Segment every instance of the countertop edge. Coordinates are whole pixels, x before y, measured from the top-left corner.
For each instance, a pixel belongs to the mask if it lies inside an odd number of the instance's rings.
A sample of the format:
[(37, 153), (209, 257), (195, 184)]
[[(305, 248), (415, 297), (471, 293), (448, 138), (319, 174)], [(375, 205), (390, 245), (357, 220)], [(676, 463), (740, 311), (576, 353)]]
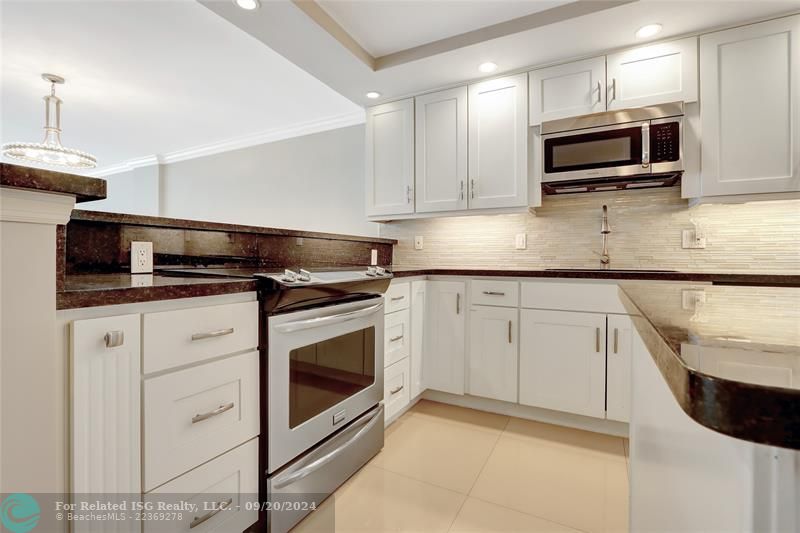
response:
[(701, 425), (722, 434), (755, 443), (792, 449), (800, 449), (800, 418), (793, 407), (800, 403), (800, 391), (745, 383), (708, 375), (688, 367), (660, 333), (656, 327), (628, 294), (623, 286), (618, 287), (621, 303), (630, 314), (636, 329), (678, 404), (687, 415)]
[(86, 289), (67, 290), (56, 292), (56, 311), (64, 310), (95, 307), (168, 300), (250, 292), (257, 291), (258, 285), (256, 280), (234, 280), (224, 279), (217, 283), (209, 282), (193, 284), (140, 287)]
[(54, 171), (1, 162), (0, 167), (0, 186), (10, 188), (69, 195), (75, 195), (77, 203), (106, 199), (107, 194), (107, 183), (103, 179), (62, 172)]

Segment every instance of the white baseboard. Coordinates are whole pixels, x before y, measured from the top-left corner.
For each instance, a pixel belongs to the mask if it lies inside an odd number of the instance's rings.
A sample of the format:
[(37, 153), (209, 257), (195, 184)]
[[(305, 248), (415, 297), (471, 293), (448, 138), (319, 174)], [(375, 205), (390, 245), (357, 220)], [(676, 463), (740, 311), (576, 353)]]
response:
[[(425, 390), (418, 398), (499, 414), (563, 426), (626, 438), (629, 436), (629, 427), (626, 423), (577, 415), (501, 401), (467, 395), (458, 395), (431, 390)], [(408, 408), (416, 402), (415, 400)]]

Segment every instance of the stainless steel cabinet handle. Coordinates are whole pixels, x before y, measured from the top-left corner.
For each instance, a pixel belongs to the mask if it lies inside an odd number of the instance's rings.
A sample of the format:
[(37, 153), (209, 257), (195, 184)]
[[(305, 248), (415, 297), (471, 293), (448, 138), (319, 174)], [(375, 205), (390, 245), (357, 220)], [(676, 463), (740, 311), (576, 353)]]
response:
[(460, 293), (457, 293), (456, 304), (456, 314), (460, 314)]
[(401, 385), (399, 386), (394, 388), (390, 390), (390, 394), (393, 395), (398, 393), (403, 390), (404, 386), (405, 385)]
[(511, 344), (512, 344), (512, 322), (510, 319), (508, 322), (508, 343)]
[(395, 297), (390, 297), (391, 301), (398, 301), (404, 299), (404, 296), (399, 296)]
[(649, 126), (649, 122), (641, 125), (642, 137), (642, 159), (641, 166), (645, 168), (649, 167), (649, 151), (650, 143)]
[(484, 295), (500, 296), (504, 296), (505, 294), (505, 292), (493, 291), (482, 291)]
[(389, 339), (391, 343), (392, 342), (395, 342), (399, 340), (403, 339), (404, 335), (398, 335), (400, 336), (396, 336)]
[(228, 508), (232, 504), (233, 500), (231, 497), (226, 500), (218, 502), (217, 508), (211, 511), (200, 517), (195, 517), (190, 524), (188, 528), (192, 529), (198, 526), (211, 518), (220, 512)]
[(602, 97), (601, 92), (602, 90), (601, 83), (598, 79), (597, 85), (597, 89), (598, 95), (597, 103), (600, 104), (602, 101)]
[(197, 423), (208, 419), (214, 417), (227, 411), (234, 407), (234, 401), (226, 404), (221, 405), (216, 409), (212, 411), (205, 413), (195, 415), (192, 419), (192, 424)]
[(618, 352), (618, 328), (614, 328), (613, 345), (613, 351), (616, 355)]
[(119, 330), (107, 332), (104, 336), (104, 341), (107, 348), (110, 348), (122, 346), (124, 343), (124, 332)]
[(616, 78), (612, 78), (612, 86), (611, 84), (612, 94), (611, 101), (616, 100)]
[(208, 332), (200, 333), (196, 333), (191, 336), (191, 340), (194, 341), (205, 339), (218, 337), (233, 334), (235, 330), (231, 327), (232, 328), (227, 328)]
[(596, 352), (599, 353), (600, 351), (600, 329), (598, 326), (596, 329), (595, 342), (596, 340)]
[(462, 200), (464, 200), (464, 195), (465, 183), (462, 179), (460, 182), (460, 195), (459, 199)]
[(412, 195), (413, 189), (409, 184), (406, 189), (407, 199), (407, 203), (411, 203), (412, 201)]
[(471, 179), (470, 190), (470, 196), (473, 200), (475, 197), (475, 191), (476, 185), (476, 181), (473, 177), (473, 179)]

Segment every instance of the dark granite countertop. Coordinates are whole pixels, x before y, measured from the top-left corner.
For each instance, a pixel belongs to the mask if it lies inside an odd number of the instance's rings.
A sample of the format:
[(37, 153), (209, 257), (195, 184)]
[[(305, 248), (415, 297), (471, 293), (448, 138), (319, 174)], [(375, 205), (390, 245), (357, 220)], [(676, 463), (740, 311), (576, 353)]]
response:
[[(68, 309), (185, 298), (255, 291), (257, 287), (256, 281), (251, 279), (213, 278), (165, 276), (157, 273), (151, 276), (135, 277), (126, 273), (84, 274), (66, 276), (63, 289), (57, 293), (57, 310)], [(143, 282), (144, 286), (136, 285)]]
[(407, 277), (425, 275), (518, 277), (545, 278), (590, 279), (628, 280), (678, 281), (697, 282), (711, 282), (715, 284), (782, 286), (800, 287), (800, 275), (769, 274), (703, 273), (682, 272), (661, 270), (583, 270), (561, 269), (548, 270), (538, 269), (495, 269), (473, 268), (432, 268), (396, 267), (392, 269), (395, 277)]
[(55, 171), (41, 169), (5, 163), (0, 163), (0, 186), (4, 187), (33, 190), (71, 195), (75, 195), (77, 202), (82, 202), (106, 199), (106, 181), (102, 179)]
[(320, 232), (285, 229), (214, 222), (128, 214), (81, 210), (73, 210), (71, 220), (80, 221), (131, 225), (152, 226), (156, 227), (245, 233), (291, 237), (299, 237), (340, 240), (388, 244), (397, 244), (397, 240), (377, 237), (358, 236)]
[(688, 415), (701, 424), (721, 433), (753, 442), (800, 450), (800, 293), (800, 289), (787, 287), (717, 286), (681, 284), (661, 284), (629, 282), (620, 285), (621, 300), (633, 318), (636, 328), (679, 405)]

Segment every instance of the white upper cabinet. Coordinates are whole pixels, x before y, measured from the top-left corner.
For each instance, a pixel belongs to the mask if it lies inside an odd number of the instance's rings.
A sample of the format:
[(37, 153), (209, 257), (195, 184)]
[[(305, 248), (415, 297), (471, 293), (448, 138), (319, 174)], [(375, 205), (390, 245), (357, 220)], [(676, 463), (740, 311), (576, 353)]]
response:
[(793, 16), (705, 35), (700, 38), (701, 118), (702, 145), (701, 166), (701, 195), (707, 196), (800, 191), (800, 16)]
[(425, 386), (430, 389), (457, 394), (464, 394), (465, 354), (465, 283), (448, 281), (427, 281), (427, 308), (426, 313), (428, 328), (425, 335), (425, 353), (423, 375)]
[(520, 317), (519, 403), (539, 407), (599, 418), (605, 417), (606, 344), (605, 337), (607, 315), (590, 313), (522, 309)]
[(511, 308), (482, 306), (475, 306), (471, 308), (470, 321), (470, 341), (468, 393), (472, 395), (510, 402), (517, 402), (518, 338), (518, 311), (516, 307)]
[(612, 110), (651, 105), (676, 101), (693, 102), (698, 98), (697, 53), (697, 39), (692, 37), (685, 39), (637, 48), (607, 56), (607, 109)]
[(466, 185), (467, 175), (467, 87), (457, 88), (419, 96), (415, 98), (416, 164), (416, 212), (436, 212), (467, 209)]
[(598, 57), (535, 70), (529, 73), (530, 107), (530, 126), (539, 126), (541, 122), (603, 111), (606, 111), (606, 56)]
[(485, 81), (469, 86), (469, 179), (468, 188), (470, 208), (498, 208), (527, 206), (528, 201), (527, 142), (528, 127), (527, 104), (527, 74), (522, 74)]
[(366, 158), (365, 165), (367, 206), (367, 216), (405, 214), (414, 213), (414, 98), (368, 108), (366, 112)]

